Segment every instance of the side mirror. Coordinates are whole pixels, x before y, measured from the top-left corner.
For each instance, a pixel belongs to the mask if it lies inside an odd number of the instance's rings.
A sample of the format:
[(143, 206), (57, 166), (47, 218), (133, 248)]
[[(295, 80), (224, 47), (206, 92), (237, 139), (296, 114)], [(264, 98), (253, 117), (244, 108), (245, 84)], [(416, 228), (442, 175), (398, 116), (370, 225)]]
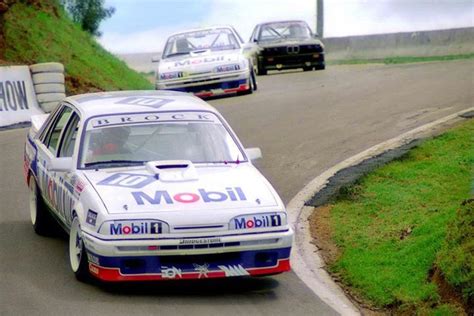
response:
[(247, 156), (251, 161), (256, 160), (262, 158), (262, 153), (260, 148), (248, 148), (244, 150)]
[(72, 170), (73, 168), (73, 161), (72, 157), (58, 157), (60, 158), (55, 158), (51, 159), (48, 165), (48, 171), (63, 172), (68, 172)]
[(154, 55), (156, 56), (153, 56), (151, 60), (153, 62), (151, 63), (156, 63), (160, 61), (160, 56)]

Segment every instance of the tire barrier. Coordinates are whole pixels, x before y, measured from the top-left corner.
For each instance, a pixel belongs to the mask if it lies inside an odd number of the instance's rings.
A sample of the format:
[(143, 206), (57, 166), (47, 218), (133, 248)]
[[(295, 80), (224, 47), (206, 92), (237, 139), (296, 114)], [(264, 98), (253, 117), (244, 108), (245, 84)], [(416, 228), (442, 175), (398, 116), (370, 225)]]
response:
[(30, 70), (32, 75), (32, 79), (38, 102), (43, 111), (48, 113), (52, 111), (62, 99), (66, 98), (65, 91), (65, 87), (64, 66), (60, 63), (51, 62), (47, 63), (35, 64), (30, 66)]
[(38, 84), (34, 86), (36, 93), (40, 94), (43, 93), (61, 93), (65, 94), (65, 88), (64, 84), (58, 84), (52, 83), (50, 84)]

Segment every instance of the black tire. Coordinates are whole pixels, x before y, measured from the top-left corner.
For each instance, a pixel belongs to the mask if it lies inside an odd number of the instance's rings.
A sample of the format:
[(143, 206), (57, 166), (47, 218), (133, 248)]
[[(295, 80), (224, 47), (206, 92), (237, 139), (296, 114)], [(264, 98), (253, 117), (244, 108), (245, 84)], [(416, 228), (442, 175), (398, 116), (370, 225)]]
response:
[(259, 77), (261, 75), (267, 75), (267, 70), (263, 65), (259, 65), (257, 69), (258, 69), (258, 73)]
[(253, 93), (253, 91), (257, 90), (257, 88), (255, 76), (253, 69), (253, 67), (250, 71), (252, 72), (249, 75), (249, 89), (245, 91), (239, 92), (238, 95), (248, 95)]
[(71, 269), (75, 275), (76, 279), (82, 282), (88, 282), (92, 279), (89, 270), (89, 265), (87, 257), (87, 252), (86, 248), (82, 239), (82, 234), (77, 216), (72, 220), (71, 228), (69, 233), (68, 254), (69, 252), (70, 265)]
[(252, 69), (251, 78), (251, 79), (253, 83), (253, 90), (256, 91), (257, 91), (258, 87), (256, 77), (255, 71), (253, 70)]
[(315, 68), (315, 70), (324, 70), (325, 68), (325, 64), (319, 64), (321, 65), (317, 65)]
[(303, 71), (306, 71), (304, 72), (308, 71), (312, 71), (313, 69), (313, 67), (303, 67)]
[(58, 224), (52, 216), (49, 211), (41, 196), (34, 177), (30, 174), (29, 183), (29, 187), (30, 195), (29, 199), (30, 205), (30, 216), (32, 224), (34, 230), (38, 235), (50, 237), (58, 235), (59, 228)]

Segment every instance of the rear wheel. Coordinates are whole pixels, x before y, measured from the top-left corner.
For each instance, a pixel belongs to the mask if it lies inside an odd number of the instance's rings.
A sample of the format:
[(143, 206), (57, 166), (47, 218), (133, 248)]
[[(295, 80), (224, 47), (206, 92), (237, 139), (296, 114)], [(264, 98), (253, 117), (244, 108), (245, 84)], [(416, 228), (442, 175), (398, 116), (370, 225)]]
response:
[(52, 217), (52, 216), (47, 209), (47, 207), (42, 199), (34, 177), (30, 174), (29, 183), (29, 198), (30, 216), (32, 225), (35, 231), (38, 235), (47, 236), (53, 236), (57, 233), (58, 225)]
[(71, 268), (75, 275), (78, 280), (84, 282), (90, 280), (90, 275), (88, 266), (87, 253), (82, 237), (82, 233), (77, 215), (73, 220), (70, 231), (69, 236), (69, 252), (70, 264)]
[(307, 66), (303, 67), (303, 71), (309, 71), (313, 70), (313, 67), (305, 67)]

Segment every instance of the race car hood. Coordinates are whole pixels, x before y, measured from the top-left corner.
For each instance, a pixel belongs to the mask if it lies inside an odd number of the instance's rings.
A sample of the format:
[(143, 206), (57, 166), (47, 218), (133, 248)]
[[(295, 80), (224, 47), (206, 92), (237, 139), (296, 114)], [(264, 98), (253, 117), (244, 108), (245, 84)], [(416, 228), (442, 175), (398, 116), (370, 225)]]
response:
[(131, 169), (103, 169), (98, 171), (90, 170), (84, 172), (85, 176), (103, 201), (108, 212), (112, 214), (198, 210), (223, 210), (240, 208), (246, 210), (268, 207), (281, 207), (281, 201), (271, 186), (261, 174), (252, 166), (246, 163), (223, 165), (208, 167), (196, 167), (188, 173), (177, 170), (166, 171), (157, 175), (146, 168)]
[(191, 74), (199, 74), (197, 73), (212, 71), (216, 66), (239, 62), (242, 55), (240, 50), (220, 51), (213, 51), (207, 50), (200, 53), (190, 53), (192, 54), (177, 57), (164, 59), (160, 61), (159, 68), (159, 73), (178, 71), (182, 71)]

